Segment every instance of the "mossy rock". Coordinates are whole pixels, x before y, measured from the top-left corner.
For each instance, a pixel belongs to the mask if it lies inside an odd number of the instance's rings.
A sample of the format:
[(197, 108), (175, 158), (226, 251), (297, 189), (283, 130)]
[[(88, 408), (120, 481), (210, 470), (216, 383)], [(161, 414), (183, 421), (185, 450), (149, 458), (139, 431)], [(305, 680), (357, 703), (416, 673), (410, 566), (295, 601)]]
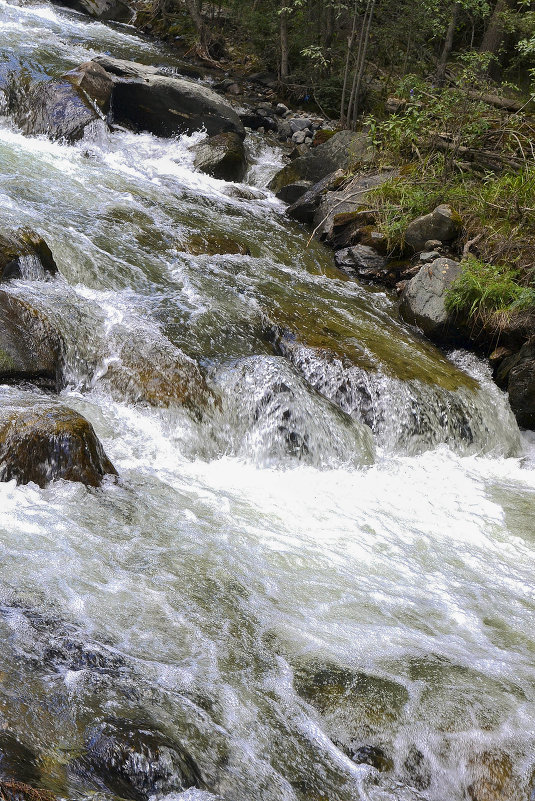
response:
[(134, 403), (144, 403), (157, 407), (183, 406), (198, 416), (209, 406), (218, 402), (213, 392), (208, 386), (204, 376), (196, 362), (166, 340), (157, 338), (153, 341), (132, 340), (122, 344), (117, 362), (111, 365), (105, 378), (120, 397), (125, 398)]
[(320, 129), (315, 132), (312, 144), (313, 147), (323, 144), (328, 141), (331, 137), (335, 135), (336, 131), (329, 129)]
[(31, 406), (5, 410), (0, 415), (0, 480), (7, 481), (15, 479), (18, 484), (36, 483), (42, 488), (55, 479), (64, 479), (95, 487), (99, 486), (106, 474), (118, 475), (107, 456), (90, 423), (80, 414), (66, 407), (39, 403)]
[(22, 228), (7, 234), (0, 234), (0, 282), (15, 278), (41, 278), (57, 274), (58, 268), (48, 244), (39, 234), (28, 228)]

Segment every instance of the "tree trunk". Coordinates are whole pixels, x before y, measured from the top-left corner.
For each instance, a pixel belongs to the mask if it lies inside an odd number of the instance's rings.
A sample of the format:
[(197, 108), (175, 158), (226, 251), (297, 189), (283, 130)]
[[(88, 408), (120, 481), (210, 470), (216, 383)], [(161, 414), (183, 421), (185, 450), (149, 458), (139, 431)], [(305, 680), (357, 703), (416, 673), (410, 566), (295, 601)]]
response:
[(355, 124), (359, 109), (359, 98), (365, 66), (371, 26), (376, 0), (368, 0), (365, 17), (363, 21), (363, 26), (360, 37), (356, 71), (352, 89), (352, 95), (350, 103), (350, 108), (348, 112), (348, 118), (352, 126)]
[(347, 50), (342, 93), (340, 111), (340, 121), (341, 125), (344, 125), (346, 119), (345, 108), (345, 102), (350, 70), (350, 60), (355, 38), (358, 13), (358, 1), (355, 0), (354, 12), (351, 35), (348, 39), (348, 45)]
[(497, 0), (496, 4), (484, 34), (480, 49), (480, 53), (490, 53), (496, 56), (502, 41), (504, 30), (503, 12), (507, 10), (508, 6), (507, 0)]
[(194, 25), (202, 47), (206, 47), (207, 39), (206, 28), (204, 22), (197, 0), (185, 0), (188, 11)]
[[(285, 9), (280, 12), (280, 78), (283, 82), (288, 79), (289, 71), (288, 40), (288, 13)], [(282, 0), (284, 4), (286, 0)]]
[(445, 39), (440, 59), (437, 67), (436, 76), (436, 82), (437, 86), (442, 87), (445, 82), (447, 63), (451, 53), (453, 45), (455, 30), (461, 6), (460, 2), (457, 2), (453, 5), (452, 12)]

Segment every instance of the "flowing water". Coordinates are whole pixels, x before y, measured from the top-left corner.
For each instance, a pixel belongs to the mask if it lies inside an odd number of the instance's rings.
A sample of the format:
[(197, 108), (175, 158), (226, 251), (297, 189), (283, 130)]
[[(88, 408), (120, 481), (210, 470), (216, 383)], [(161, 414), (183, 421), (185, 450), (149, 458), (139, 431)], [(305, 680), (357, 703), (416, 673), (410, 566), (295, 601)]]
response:
[[(74, 146), (24, 136), (5, 118), (0, 120), (0, 230), (29, 225), (48, 239), (62, 278), (43, 283), (32, 272), (5, 287), (45, 311), (66, 338), (66, 383), (59, 400), (90, 418), (121, 478), (95, 490), (61, 481), (47, 487), (0, 485), (0, 728), (31, 748), (40, 785), (65, 798), (109, 797), (96, 768), (77, 769), (93, 727), (111, 719), (155, 731), (186, 748), (201, 772), (203, 791), (161, 785), (174, 801), (201, 801), (214, 792), (231, 801), (462, 800), (529, 799), (535, 759), (534, 440), (520, 433), (486, 366), (462, 351), (446, 358), (399, 321), (392, 296), (346, 279), (332, 267), (332, 255), (284, 218), (284, 209), (264, 187), (281, 162), (277, 148), (250, 136), (249, 195), (236, 196), (230, 185), (194, 172), (189, 146), (203, 135), (165, 140), (145, 134), (99, 132)], [(108, 26), (51, 6), (0, 2), (0, 76), (24, 68), (36, 77), (55, 76), (100, 52), (171, 67), (174, 60), (126, 26)], [(213, 402), (199, 409), (149, 407), (131, 388), (132, 363), (157, 368), (176, 347), (203, 367)], [(39, 403), (44, 395), (32, 387), (1, 387), (1, 405)], [(381, 747), (390, 763), (385, 773), (349, 758), (363, 746)]]

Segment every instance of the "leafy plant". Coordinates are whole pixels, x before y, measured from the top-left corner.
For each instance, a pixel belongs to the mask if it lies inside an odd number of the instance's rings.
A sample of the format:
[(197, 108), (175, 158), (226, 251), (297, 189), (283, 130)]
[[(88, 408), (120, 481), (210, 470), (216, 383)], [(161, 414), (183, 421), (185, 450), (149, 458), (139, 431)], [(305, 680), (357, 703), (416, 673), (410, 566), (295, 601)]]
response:
[(453, 282), (446, 295), (445, 303), (448, 310), (452, 312), (466, 312), (471, 316), (488, 312), (504, 312), (535, 307), (535, 288), (523, 286), (518, 283), (519, 273), (510, 266), (489, 264), (469, 255), (462, 263), (462, 271), (459, 277)]

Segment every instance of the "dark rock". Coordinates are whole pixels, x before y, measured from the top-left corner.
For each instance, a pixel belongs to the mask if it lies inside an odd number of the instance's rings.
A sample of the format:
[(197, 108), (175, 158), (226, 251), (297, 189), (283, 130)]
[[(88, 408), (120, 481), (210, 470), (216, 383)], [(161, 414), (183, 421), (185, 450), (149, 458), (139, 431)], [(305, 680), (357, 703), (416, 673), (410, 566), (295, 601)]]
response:
[(180, 77), (162, 75), (156, 68), (99, 55), (95, 60), (114, 79), (111, 103), (111, 117), (113, 122), (131, 128), (136, 131), (147, 131), (155, 135), (164, 137), (205, 129), (210, 136), (225, 132), (233, 132), (244, 139), (245, 131), (238, 115), (227, 101), (205, 86)]
[(0, 732), (0, 779), (9, 779), (24, 783), (38, 784), (41, 778), (41, 774), (38, 765), (38, 755), (31, 750), (28, 746), (20, 742), (11, 732), (5, 730)]
[(99, 107), (106, 114), (109, 110), (114, 82), (110, 74), (98, 63), (94, 61), (90, 61), (82, 64), (75, 69), (65, 73), (62, 77), (80, 90), (88, 95)]
[(366, 764), (371, 766), (381, 772), (391, 771), (394, 766), (393, 761), (385, 752), (382, 748), (375, 746), (367, 745), (363, 745), (354, 750), (350, 749), (350, 757), (356, 764)]
[(342, 169), (330, 174), (307, 190), (304, 194), (287, 209), (288, 216), (301, 222), (311, 224), (322, 196), (325, 192), (337, 188), (343, 181), (346, 175)]
[(281, 117), (289, 111), (288, 107), (282, 103), (278, 103), (276, 107), (275, 106), (275, 111), (276, 115), (281, 116)]
[(25, 134), (32, 135), (44, 134), (54, 139), (60, 138), (69, 141), (76, 141), (82, 137), (87, 126), (101, 119), (99, 115), (88, 100), (69, 80), (60, 79), (46, 82), (35, 83), (28, 92), (23, 103), (15, 113), (15, 120)]
[(421, 751), (412, 745), (403, 764), (403, 771), (409, 783), (418, 790), (427, 790), (431, 784), (431, 767)]
[(82, 483), (89, 486), (99, 486), (105, 474), (118, 474), (106, 455), (90, 423), (78, 413), (66, 407), (40, 404), (17, 408), (2, 408), (0, 415), (0, 480), (7, 481), (15, 479), (18, 484), (36, 483), (41, 487), (56, 479), (63, 479)]
[(307, 190), (312, 187), (312, 183), (309, 181), (296, 181), (296, 182), (288, 184), (283, 187), (276, 193), (276, 197), (286, 203), (293, 204), (301, 197), (302, 197)]
[(16, 278), (21, 278), (29, 280), (43, 279), (48, 275), (57, 275), (58, 269), (50, 248), (42, 237), (31, 229), (21, 228), (15, 232), (5, 235), (0, 235), (0, 282)]
[(134, 10), (123, 0), (61, 0), (61, 4), (80, 12), (84, 13), (101, 20), (129, 23), (134, 19)]
[(429, 214), (420, 217), (412, 221), (407, 228), (405, 235), (405, 243), (416, 252), (423, 250), (428, 240), (436, 240), (442, 243), (450, 242), (458, 237), (462, 229), (462, 221), (457, 213), (452, 210), (449, 205), (440, 205)]
[(410, 280), (401, 297), (400, 308), (401, 315), (406, 321), (419, 326), (425, 335), (434, 340), (454, 341), (460, 337), (459, 332), (452, 317), (445, 307), (445, 298), (448, 289), (456, 278), (460, 275), (461, 267), (460, 263), (447, 258), (440, 258), (427, 265), (422, 266), (416, 276)]
[(279, 122), (277, 127), (279, 138), (282, 142), (292, 137), (292, 132), (288, 123), (284, 120)]
[(310, 181), (316, 183), (329, 174), (339, 169), (347, 170), (352, 165), (369, 162), (373, 154), (373, 148), (366, 134), (356, 133), (349, 131), (341, 131), (333, 136), (325, 143), (309, 150), (304, 154), (295, 159), (276, 174), (269, 184), (269, 188), (276, 193), (283, 187), (288, 184), (303, 180)]
[(169, 738), (152, 725), (126, 720), (110, 719), (93, 727), (89, 732), (86, 742), (85, 754), (74, 766), (75, 772), (95, 783), (97, 787), (120, 797), (134, 801), (146, 801), (151, 795), (182, 791), (192, 787), (204, 787), (198, 767), (186, 749), (179, 743)]
[(243, 141), (236, 133), (226, 132), (210, 137), (193, 147), (195, 155), (194, 166), (202, 172), (216, 178), (228, 181), (243, 181), (247, 167), (247, 161)]
[(64, 348), (60, 335), (51, 324), (47, 317), (27, 302), (4, 291), (0, 291), (0, 382), (9, 383), (18, 380), (41, 381), (56, 389), (59, 384), (61, 358)]
[(535, 344), (525, 343), (517, 354), (503, 358), (496, 373), (497, 383), (501, 386), (507, 388), (510, 404), (519, 425), (524, 428), (535, 429)]
[(367, 280), (383, 280), (389, 271), (386, 268), (387, 262), (385, 258), (372, 248), (364, 245), (355, 245), (355, 246), (341, 250), (335, 252), (335, 262), (337, 266), (349, 275), (358, 277)]

